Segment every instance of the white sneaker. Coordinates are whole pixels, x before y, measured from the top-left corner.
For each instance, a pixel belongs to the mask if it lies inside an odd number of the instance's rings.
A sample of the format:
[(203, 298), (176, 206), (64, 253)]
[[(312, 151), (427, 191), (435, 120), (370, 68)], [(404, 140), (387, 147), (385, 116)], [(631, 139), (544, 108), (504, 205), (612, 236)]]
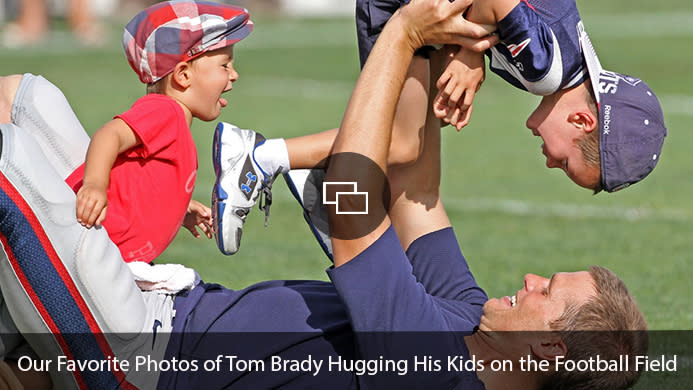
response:
[(265, 225), (269, 214), (269, 208), (271, 204), (271, 186), (276, 176), (263, 171), (256, 162), (253, 155), (254, 150), (265, 142), (265, 138), (260, 134), (251, 130), (241, 129), (231, 124), (220, 122), (216, 127), (213, 143), (213, 162), (216, 178), (212, 196), (213, 222), (217, 244), (221, 252), (227, 255), (232, 255), (238, 251), (241, 239), (243, 226), (247, 215), (260, 196), (265, 198), (260, 200), (259, 208), (265, 212)]

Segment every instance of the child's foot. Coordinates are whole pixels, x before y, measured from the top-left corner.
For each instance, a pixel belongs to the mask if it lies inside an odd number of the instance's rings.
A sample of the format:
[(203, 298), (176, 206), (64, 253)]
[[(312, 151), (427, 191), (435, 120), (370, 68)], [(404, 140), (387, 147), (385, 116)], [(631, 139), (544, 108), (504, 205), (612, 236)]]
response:
[(269, 207), (271, 203), (271, 186), (276, 176), (263, 171), (258, 165), (253, 156), (254, 149), (264, 143), (265, 139), (262, 135), (250, 130), (241, 129), (233, 125), (221, 122), (217, 126), (214, 136), (213, 147), (213, 161), (216, 179), (212, 195), (213, 222), (217, 244), (221, 252), (227, 255), (232, 255), (238, 251), (241, 239), (243, 226), (247, 215), (260, 196), (265, 198), (260, 200), (260, 209), (264, 210), (266, 219), (269, 215)]

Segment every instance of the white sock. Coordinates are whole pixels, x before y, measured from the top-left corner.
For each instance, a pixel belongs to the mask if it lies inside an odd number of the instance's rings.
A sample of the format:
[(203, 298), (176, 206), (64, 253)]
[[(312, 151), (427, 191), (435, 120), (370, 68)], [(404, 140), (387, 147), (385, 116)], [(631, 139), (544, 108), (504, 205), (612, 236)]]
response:
[(257, 147), (254, 151), (254, 156), (255, 160), (262, 170), (269, 175), (273, 175), (277, 173), (287, 173), (290, 169), (289, 158), (285, 140), (283, 138), (267, 139), (263, 144)]

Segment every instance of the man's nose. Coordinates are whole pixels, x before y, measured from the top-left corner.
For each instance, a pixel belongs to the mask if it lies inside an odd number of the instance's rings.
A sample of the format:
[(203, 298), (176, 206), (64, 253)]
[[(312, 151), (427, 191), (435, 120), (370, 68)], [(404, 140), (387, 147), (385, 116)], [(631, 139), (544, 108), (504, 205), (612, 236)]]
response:
[(526, 274), (524, 278), (524, 282), (526, 290), (528, 291), (532, 291), (544, 285), (548, 279), (539, 276), (534, 274)]

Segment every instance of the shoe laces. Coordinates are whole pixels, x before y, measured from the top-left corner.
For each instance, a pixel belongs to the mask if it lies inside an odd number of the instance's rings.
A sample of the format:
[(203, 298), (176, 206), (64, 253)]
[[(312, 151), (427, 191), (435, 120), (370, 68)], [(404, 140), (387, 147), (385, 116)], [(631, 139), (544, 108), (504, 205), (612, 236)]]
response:
[(263, 211), (265, 215), (265, 219), (264, 226), (267, 227), (270, 213), (270, 209), (272, 202), (272, 185), (280, 173), (283, 167), (279, 167), (273, 176), (263, 181), (259, 194), (258, 208)]

